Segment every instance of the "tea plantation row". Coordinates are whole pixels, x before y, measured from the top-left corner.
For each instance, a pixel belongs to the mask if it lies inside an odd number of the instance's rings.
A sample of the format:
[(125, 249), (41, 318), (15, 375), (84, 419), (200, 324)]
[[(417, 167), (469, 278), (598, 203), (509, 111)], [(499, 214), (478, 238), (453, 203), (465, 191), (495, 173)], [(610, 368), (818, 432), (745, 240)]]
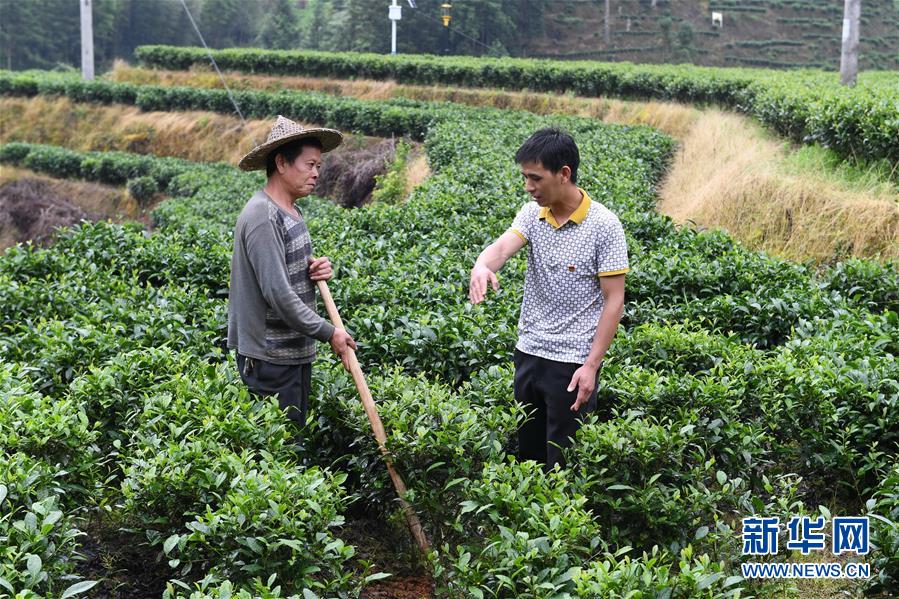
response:
[[(715, 103), (751, 114), (784, 135), (801, 142), (814, 142), (832, 148), (845, 157), (874, 160), (885, 159), (899, 165), (899, 74), (885, 72), (863, 73), (856, 88), (840, 87), (837, 74), (810, 70), (788, 72), (757, 69), (714, 68), (685, 65), (636, 65), (624, 63), (471, 57), (443, 57), (415, 55), (388, 56), (373, 54), (265, 50), (241, 48), (212, 51), (219, 67), (259, 74), (373, 79), (425, 85), (456, 85), (550, 92), (571, 92), (585, 96), (610, 96)], [(208, 65), (205, 49), (163, 46), (141, 46), (135, 51), (138, 58), (148, 66), (170, 69), (185, 69), (194, 64)]]
[[(433, 174), (402, 206), (373, 206), (351, 212), (314, 198), (302, 203), (318, 253), (330, 256), (337, 270), (331, 289), (360, 346), (359, 354), (388, 431), (388, 442), (436, 549), (431, 558), (441, 594), (527, 597), (653, 595), (722, 597), (740, 594), (738, 518), (751, 513), (788, 517), (826, 505), (854, 513), (870, 511), (894, 521), (899, 517), (899, 472), (895, 467), (899, 425), (899, 276), (894, 265), (852, 260), (819, 273), (745, 250), (723, 234), (680, 230), (654, 211), (653, 189), (673, 144), (649, 129), (610, 128), (584, 119), (554, 119), (575, 134), (583, 157), (580, 184), (623, 218), (632, 259), (625, 323), (604, 368), (600, 415), (580, 431), (569, 471), (546, 475), (532, 465), (508, 461), (522, 414), (511, 397), (511, 356), (525, 264), (517, 258), (502, 272), (502, 290), (484, 305), (471, 307), (465, 293), (469, 268), (482, 247), (506, 228), (525, 197), (512, 154), (528, 133), (550, 121), (529, 114), (432, 106), (426, 145)], [(155, 210), (156, 232), (101, 223), (74, 228), (49, 249), (15, 248), (0, 259), (0, 370), (3, 506), (0, 539), (6, 542), (0, 576), (11, 587), (57, 598), (69, 584), (83, 515), (98, 514), (148, 540), (172, 575), (205, 598), (236, 587), (258, 597), (307, 590), (322, 596), (353, 596), (369, 573), (340, 536), (349, 506), (385, 516), (394, 510), (391, 488), (350, 380), (330, 357), (321, 356), (314, 375), (313, 418), (299, 446), (274, 405), (247, 395), (222, 347), (231, 232), (236, 213), (263, 179), (230, 167), (112, 153), (77, 153), (47, 146), (8, 144), (0, 148), (0, 161), (64, 176), (115, 182), (149, 176), (173, 198)], [(876, 520), (873, 593), (886, 592), (897, 576), (895, 528)], [(170, 595), (191, 595), (173, 582)]]
[[(381, 136), (402, 135), (421, 141), (428, 127), (435, 119), (431, 109), (436, 104), (402, 99), (380, 102), (362, 101), (351, 98), (340, 98), (317, 92), (286, 92), (274, 94), (268, 92), (238, 91), (235, 96), (243, 114), (250, 118), (264, 118), (273, 114), (290, 114), (294, 119)], [(186, 87), (148, 86), (99, 80), (85, 81), (68, 74), (35, 71), (13, 72), (0, 70), (0, 95), (32, 97), (38, 95), (60, 95), (79, 102), (134, 105), (145, 111), (165, 111), (206, 110), (216, 112), (233, 113), (233, 105), (227, 91)], [(455, 105), (442, 102), (439, 110), (445, 115), (456, 110)]]

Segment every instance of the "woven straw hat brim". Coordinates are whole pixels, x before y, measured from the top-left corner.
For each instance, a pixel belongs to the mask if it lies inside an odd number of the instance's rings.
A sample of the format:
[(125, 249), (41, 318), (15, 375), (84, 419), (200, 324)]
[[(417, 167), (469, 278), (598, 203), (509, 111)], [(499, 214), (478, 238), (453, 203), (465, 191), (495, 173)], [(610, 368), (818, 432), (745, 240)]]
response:
[(325, 128), (312, 128), (295, 133), (261, 144), (248, 153), (239, 161), (238, 166), (241, 170), (248, 171), (265, 169), (268, 155), (279, 147), (296, 140), (307, 138), (316, 138), (322, 143), (322, 153), (330, 152), (342, 143), (343, 137), (339, 131)]

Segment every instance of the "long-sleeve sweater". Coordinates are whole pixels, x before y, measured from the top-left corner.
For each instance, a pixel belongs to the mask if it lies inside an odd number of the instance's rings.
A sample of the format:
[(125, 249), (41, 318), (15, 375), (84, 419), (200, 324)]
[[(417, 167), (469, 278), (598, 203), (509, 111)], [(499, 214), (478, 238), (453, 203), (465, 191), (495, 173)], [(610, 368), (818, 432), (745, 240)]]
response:
[(278, 364), (298, 364), (312, 362), (315, 356), (315, 340), (328, 341), (335, 328), (315, 312), (315, 285), (308, 275), (308, 260), (312, 255), (311, 239), (302, 216), (298, 219), (281, 208), (260, 189), (248, 202), (237, 219), (234, 236), (228, 311), (228, 347), (235, 349), (242, 355)]

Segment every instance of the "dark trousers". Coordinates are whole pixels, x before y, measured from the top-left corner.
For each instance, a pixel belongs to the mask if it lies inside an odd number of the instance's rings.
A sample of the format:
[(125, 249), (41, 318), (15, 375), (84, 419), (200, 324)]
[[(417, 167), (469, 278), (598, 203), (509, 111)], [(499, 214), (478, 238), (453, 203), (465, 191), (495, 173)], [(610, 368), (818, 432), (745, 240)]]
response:
[(237, 354), (237, 367), (243, 381), (252, 392), (261, 396), (268, 396), (277, 395), (280, 407), (291, 421), (295, 422), (301, 426), (305, 424), (309, 397), (311, 390), (311, 363), (296, 365), (280, 365), (254, 358), (250, 358)]
[(597, 390), (593, 391), (587, 403), (576, 412), (570, 410), (577, 397), (577, 389), (571, 392), (566, 391), (574, 373), (582, 364), (558, 362), (524, 353), (516, 349), (514, 356), (515, 375), (514, 380), (514, 392), (516, 400), (524, 407), (529, 418), (518, 430), (519, 460), (534, 460), (545, 465), (547, 470), (556, 464), (565, 465), (561, 449), (569, 446), (585, 415), (596, 408)]

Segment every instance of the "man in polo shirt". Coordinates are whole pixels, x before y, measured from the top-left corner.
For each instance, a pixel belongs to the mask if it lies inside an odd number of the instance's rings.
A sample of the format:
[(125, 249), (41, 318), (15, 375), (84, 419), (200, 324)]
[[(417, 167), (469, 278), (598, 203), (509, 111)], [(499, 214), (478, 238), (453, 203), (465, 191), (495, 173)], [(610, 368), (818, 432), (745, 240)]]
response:
[(472, 270), (469, 294), (472, 304), (485, 300), (488, 284), (498, 291), (497, 271), (519, 250), (528, 245), (526, 280), (514, 359), (515, 370), (514, 391), (516, 399), (531, 416), (519, 431), (519, 458), (536, 460), (550, 468), (556, 464), (564, 465), (561, 449), (569, 446), (584, 414), (595, 409), (597, 379), (603, 358), (616, 332), (623, 311), (625, 274), (629, 269), (624, 231), (618, 218), (603, 205), (592, 200), (576, 183), (580, 152), (571, 136), (555, 127), (536, 131), (519, 149), (515, 157), (532, 200), (521, 208), (510, 228), (480, 254)]
[(250, 390), (262, 396), (276, 395), (288, 418), (300, 425), (304, 424), (311, 384), (311, 366), (316, 354), (315, 341), (329, 342), (348, 370), (348, 348), (356, 348), (355, 342), (345, 330), (333, 326), (315, 312), (315, 281), (331, 279), (332, 267), (327, 257), (313, 258), (311, 239), (304, 219), (294, 203), (296, 199), (310, 195), (317, 180), (322, 154), (337, 147), (343, 141), (340, 132), (329, 129), (307, 129), (279, 115), (265, 143), (258, 146), (240, 160), (239, 167), (245, 171), (266, 170), (267, 184), (250, 198), (237, 219), (231, 267), (229, 302), (228, 347), (235, 349), (238, 369), (243, 380)]

